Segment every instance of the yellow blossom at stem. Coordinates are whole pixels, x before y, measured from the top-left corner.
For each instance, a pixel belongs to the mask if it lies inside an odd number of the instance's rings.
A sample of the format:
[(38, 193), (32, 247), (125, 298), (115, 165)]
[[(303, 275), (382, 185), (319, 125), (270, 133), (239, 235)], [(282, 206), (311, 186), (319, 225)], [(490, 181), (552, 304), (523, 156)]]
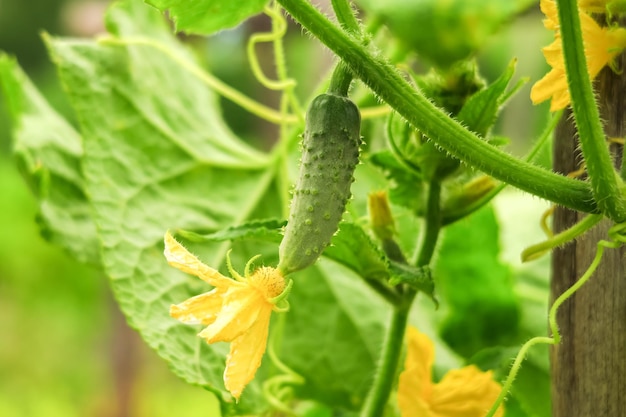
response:
[(238, 400), (244, 388), (253, 378), (260, 365), (266, 348), (271, 311), (286, 311), (287, 306), (279, 307), (278, 303), (283, 301), (290, 288), (291, 280), (287, 286), (284, 276), (277, 269), (270, 267), (260, 267), (250, 274), (250, 266), (256, 257), (251, 259), (246, 266), (243, 277), (234, 271), (228, 258), (227, 263), (233, 279), (223, 276), (216, 270), (204, 264), (200, 261), (178, 242), (168, 232), (165, 236), (165, 257), (170, 265), (182, 271), (196, 276), (214, 287), (211, 291), (198, 295), (170, 308), (170, 316), (186, 324), (200, 324), (207, 326), (198, 335), (209, 343), (222, 342), (231, 342), (230, 351), (227, 357), (224, 378), (225, 388)]
[[(565, 108), (570, 102), (570, 95), (567, 82), (561, 35), (560, 36), (557, 6), (554, 0), (540, 0), (541, 11), (545, 14), (544, 26), (548, 29), (555, 31), (555, 38), (554, 42), (542, 50), (548, 64), (552, 67), (551, 71), (535, 84), (531, 91), (531, 99), (535, 105), (551, 98), (550, 110), (555, 111)], [(589, 77), (593, 80), (605, 66), (611, 64), (612, 60), (626, 47), (626, 29), (615, 27), (601, 27), (588, 13), (597, 12), (602, 9), (602, 0), (579, 0), (579, 13), (583, 38), (584, 49)]]
[[(404, 369), (400, 376), (398, 388), (398, 404), (402, 417), (482, 417), (486, 414), (501, 392), (501, 386), (493, 380), (491, 371), (484, 372), (473, 365), (448, 372), (439, 383), (433, 383), (431, 372), (434, 360), (434, 345), (428, 337), (413, 327), (408, 327), (407, 332), (408, 349)], [(502, 417), (505, 409), (500, 405), (494, 417)]]

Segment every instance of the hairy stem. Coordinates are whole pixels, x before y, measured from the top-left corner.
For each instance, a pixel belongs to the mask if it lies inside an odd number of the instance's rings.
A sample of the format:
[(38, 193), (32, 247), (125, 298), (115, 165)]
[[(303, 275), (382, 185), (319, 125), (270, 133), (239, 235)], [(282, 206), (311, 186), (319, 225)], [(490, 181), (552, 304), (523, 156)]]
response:
[[(394, 306), (391, 322), (385, 339), (381, 358), (375, 379), (360, 415), (362, 417), (377, 417), (382, 416), (395, 381), (400, 359), (408, 317), (412, 303), (416, 295), (416, 290), (407, 287), (402, 294), (402, 302)], [(440, 201), (441, 187), (439, 181), (432, 181), (430, 186), (425, 217), (425, 231), (417, 258), (417, 266), (421, 267), (429, 265), (434, 253), (440, 230)]]
[(305, 0), (277, 0), (281, 5), (301, 24), (323, 43), (336, 53), (351, 70), (354, 75), (358, 77), (411, 124), (454, 156), (496, 178), (533, 194), (574, 209), (586, 212), (597, 212), (597, 206), (593, 198), (590, 187), (586, 183), (558, 175), (517, 159), (486, 143), (432, 104), (429, 100), (417, 91), (397, 73), (395, 69), (370, 53), (360, 44), (342, 31)]
[(439, 233), (441, 229), (441, 213), (440, 209), (441, 195), (441, 184), (436, 180), (430, 181), (424, 221), (425, 229), (419, 253), (417, 255), (416, 265), (419, 267), (427, 266), (430, 262), (434, 253), (438, 239)]
[[(383, 349), (374, 382), (361, 412), (360, 417), (378, 417), (382, 416), (395, 380), (396, 375), (398, 368), (399, 360), (403, 345), (405, 332), (410, 308), (410, 301), (394, 307), (392, 314), (391, 321), (384, 340)], [(415, 293), (412, 292), (411, 302)], [(408, 300), (405, 293), (405, 300)]]
[(360, 27), (358, 22), (355, 16), (349, 0), (331, 0), (332, 6), (338, 21), (343, 29), (348, 32), (354, 35), (360, 34)]
[(348, 96), (348, 92), (353, 79), (352, 75), (348, 69), (344, 64), (340, 62), (336, 66), (333, 72), (328, 90), (329, 93), (334, 94), (341, 96), (346, 97)]
[(626, 209), (621, 191), (618, 182), (618, 177), (612, 163), (596, 103), (585, 57), (581, 23), (576, 0), (557, 0), (564, 59), (572, 105), (580, 142), (592, 188), (594, 198), (597, 202), (599, 210), (616, 222), (624, 221), (626, 217)]

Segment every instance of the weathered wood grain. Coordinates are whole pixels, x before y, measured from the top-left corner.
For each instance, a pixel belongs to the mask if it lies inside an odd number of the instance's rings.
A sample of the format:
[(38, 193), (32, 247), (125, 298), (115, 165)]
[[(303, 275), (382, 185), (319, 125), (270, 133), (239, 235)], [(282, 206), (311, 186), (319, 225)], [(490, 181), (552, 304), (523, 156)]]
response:
[[(622, 249), (606, 251), (602, 262), (592, 279), (561, 307), (558, 316), (559, 327), (563, 336), (561, 344), (552, 348), (551, 355), (553, 417), (626, 417), (626, 251)], [(551, 301), (576, 281), (588, 267), (595, 255), (597, 241), (606, 238), (611, 222), (605, 220), (580, 239), (554, 251), (552, 261)], [(626, 73), (616, 73), (606, 67), (596, 80), (596, 90), (607, 137), (626, 137)], [(580, 166), (580, 155), (575, 138), (575, 130), (569, 113), (564, 115), (557, 129), (553, 163), (555, 171), (563, 173), (572, 172)], [(557, 208), (554, 218), (554, 232), (562, 231), (581, 219), (585, 215), (562, 208)], [(611, 144), (617, 169), (622, 160), (622, 145)], [(622, 54), (618, 62), (618, 68), (626, 68), (626, 55)]]

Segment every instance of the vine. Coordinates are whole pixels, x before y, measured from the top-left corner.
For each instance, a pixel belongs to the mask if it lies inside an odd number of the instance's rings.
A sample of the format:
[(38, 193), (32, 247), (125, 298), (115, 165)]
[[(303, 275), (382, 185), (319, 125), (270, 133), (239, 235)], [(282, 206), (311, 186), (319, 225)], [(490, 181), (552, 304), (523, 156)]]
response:
[[(559, 345), (562, 336), (559, 332), (557, 320), (557, 313), (560, 306), (571, 297), (588, 281), (596, 270), (600, 263), (605, 249), (617, 249), (626, 243), (626, 223), (613, 225), (609, 230), (608, 235), (610, 240), (602, 240), (598, 242), (595, 256), (589, 267), (577, 281), (556, 299), (550, 309), (548, 317), (549, 325), (552, 337), (536, 337), (532, 338), (525, 343), (519, 351), (505, 380), (501, 393), (485, 417), (493, 417), (500, 404), (502, 403), (511, 389), (513, 382), (519, 371), (527, 351), (533, 346), (538, 344)], [(586, 228), (586, 231), (600, 220), (595, 217), (589, 216), (586, 222), (579, 223), (578, 229)]]

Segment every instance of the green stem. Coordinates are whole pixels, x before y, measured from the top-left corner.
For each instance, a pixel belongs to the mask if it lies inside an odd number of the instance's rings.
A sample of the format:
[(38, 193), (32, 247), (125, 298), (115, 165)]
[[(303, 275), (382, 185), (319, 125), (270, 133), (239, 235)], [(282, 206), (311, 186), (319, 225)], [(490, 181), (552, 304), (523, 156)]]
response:
[[(295, 82), (289, 83), (283, 40), (287, 26), (286, 20), (279, 5), (275, 4), (270, 7), (266, 7), (266, 13), (272, 18), (272, 35), (270, 39), (273, 43), (276, 72), (279, 81), (286, 85), (282, 92), (280, 102), (280, 113), (287, 116), (290, 103), (296, 115), (304, 122), (303, 113), (302, 109), (294, 92)], [(288, 179), (288, 146), (280, 146), (281, 154), (281, 160), (275, 166), (279, 173), (276, 178), (280, 197), (283, 217), (288, 217), (290, 196), (289, 189), (291, 185)], [(288, 143), (290, 135), (287, 124), (283, 122), (280, 124), (279, 137), (279, 143)], [(248, 53), (251, 63), (256, 57), (254, 49)]]
[[(285, 18), (279, 5), (275, 4), (271, 7), (266, 9), (269, 15), (272, 19), (273, 32), (276, 34), (273, 39), (274, 55), (277, 77), (287, 84), (289, 80), (287, 72), (287, 67), (283, 41), (287, 28), (287, 23)], [(283, 100), (286, 99), (289, 103), (294, 111), (295, 115), (299, 117), (301, 122), (304, 122), (304, 112), (298, 99), (295, 94), (295, 88), (296, 84), (295, 82), (284, 89)], [(285, 127), (286, 123), (282, 123), (281, 128)], [(286, 113), (286, 111), (280, 111)]]
[(403, 345), (405, 332), (411, 303), (409, 302), (394, 307), (389, 327), (387, 331), (379, 364), (373, 385), (367, 397), (360, 415), (362, 417), (378, 417), (382, 416), (395, 380)]
[(328, 93), (335, 94), (340, 96), (347, 97), (348, 95), (349, 88), (353, 79), (353, 76), (348, 69), (342, 62), (338, 63), (333, 72), (328, 90)]
[(419, 253), (417, 255), (416, 265), (419, 267), (427, 266), (433, 256), (441, 227), (441, 213), (440, 209), (441, 191), (441, 185), (438, 181), (434, 180), (430, 182), (427, 203), (424, 218), (424, 225), (425, 229)]
[[(561, 336), (558, 330), (557, 317), (557, 313), (560, 306), (585, 284), (591, 277), (596, 270), (600, 263), (605, 249), (615, 249), (619, 247), (623, 244), (623, 241), (610, 241), (602, 240), (598, 242), (596, 254), (590, 265), (583, 275), (569, 288), (560, 295), (554, 302), (549, 312), (549, 325), (555, 345), (556, 344), (560, 343)], [(622, 225), (615, 225), (614, 227), (619, 227)], [(612, 234), (610, 230), (608, 234)]]
[(603, 215), (588, 215), (582, 220), (571, 227), (543, 242), (531, 246), (523, 250), (521, 256), (522, 262), (525, 262), (537, 259), (556, 247), (563, 245), (573, 240), (593, 227), (603, 219)]
[(336, 16), (339, 23), (344, 30), (353, 35), (356, 36), (360, 34), (360, 27), (350, 3), (349, 0), (332, 0), (331, 3)]
[(503, 385), (499, 395), (489, 411), (488, 412), (485, 417), (493, 417), (508, 394), (511, 389), (515, 379), (528, 350), (533, 346), (539, 344), (544, 344), (555, 345), (554, 338), (542, 336), (544, 337), (535, 337), (527, 341), (520, 349), (514, 361), (510, 371)]
[[(332, 0), (331, 3), (336, 16), (339, 23), (344, 30), (354, 36), (360, 36), (361, 32), (359, 24), (355, 16), (349, 0)], [(347, 96), (350, 85), (353, 79), (353, 75), (345, 65), (341, 62), (339, 62), (333, 72), (328, 92), (343, 96)]]
[(306, 0), (277, 0), (281, 5), (298, 21), (316, 37), (338, 55), (350, 68), (353, 74), (358, 77), (410, 123), (454, 156), (496, 178), (528, 192), (570, 208), (586, 212), (596, 212), (597, 208), (590, 189), (586, 183), (561, 176), (521, 161), (483, 141), (435, 106), (402, 78), (395, 69), (374, 56), (333, 24)]
[(578, 11), (577, 0), (557, 0), (564, 59), (572, 107), (577, 127), (580, 142), (592, 188), (593, 195), (600, 211), (616, 222), (626, 221), (626, 208), (604, 134), (586, 63), (580, 17)]
[[(402, 294), (402, 302), (394, 306), (391, 322), (387, 333), (380, 362), (375, 379), (360, 415), (362, 417), (377, 417), (382, 416), (395, 381), (400, 359), (409, 312), (416, 293), (415, 289), (407, 288)], [(433, 180), (430, 185), (425, 218), (425, 231), (418, 257), (417, 266), (421, 267), (429, 264), (434, 253), (440, 230), (440, 200), (441, 186), (439, 182)]]

